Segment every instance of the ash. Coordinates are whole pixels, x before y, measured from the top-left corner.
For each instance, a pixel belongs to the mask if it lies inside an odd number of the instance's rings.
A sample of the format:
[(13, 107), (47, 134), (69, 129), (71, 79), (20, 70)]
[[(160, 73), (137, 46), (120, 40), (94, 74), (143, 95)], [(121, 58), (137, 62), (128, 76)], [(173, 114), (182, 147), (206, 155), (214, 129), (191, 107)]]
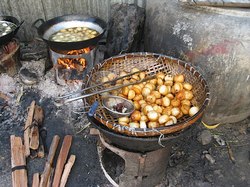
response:
[(13, 94), (17, 92), (18, 91), (18, 87), (16, 87), (16, 79), (11, 77), (6, 74), (1, 74), (0, 77), (0, 91), (5, 94), (9, 95), (10, 97), (14, 95)]
[(51, 69), (51, 70), (47, 72), (45, 76), (40, 80), (37, 86), (37, 88), (40, 92), (41, 93), (41, 97), (48, 97), (55, 98), (61, 95), (67, 94), (73, 92), (80, 90), (82, 87), (82, 82), (80, 81), (75, 81), (67, 82), (67, 83), (63, 85), (59, 85), (56, 81), (55, 78), (55, 74), (54, 69)]
[(20, 84), (18, 82), (16, 77), (12, 78), (6, 74), (1, 74), (0, 77), (0, 95), (1, 93), (0, 102), (0, 116), (1, 130), (12, 132), (13, 127), (20, 128), (20, 130), (24, 120), (24, 111), (20, 110), (19, 109), (19, 93), (22, 92), (22, 88)]
[(82, 100), (78, 100), (70, 103), (66, 105), (59, 107), (55, 107), (54, 101), (58, 96), (74, 92), (80, 90), (82, 87), (82, 81), (74, 81), (68, 82), (63, 86), (56, 83), (54, 71), (52, 67), (43, 77), (40, 77), (39, 83), (32, 85), (26, 85), (22, 82), (20, 80), (18, 75), (12, 78), (5, 74), (0, 74), (0, 93), (5, 99), (1, 97), (0, 108), (1, 111), (0, 116), (0, 121), (2, 125), (3, 130), (7, 130), (13, 127), (20, 127), (20, 131), (21, 130), (25, 121), (25, 116), (27, 116), (27, 110), (32, 100), (35, 100), (37, 104), (44, 105), (44, 110), (48, 110), (56, 116), (62, 118), (66, 122), (75, 126), (77, 130), (81, 129), (83, 124), (88, 124), (88, 123), (83, 111), (84, 107)]

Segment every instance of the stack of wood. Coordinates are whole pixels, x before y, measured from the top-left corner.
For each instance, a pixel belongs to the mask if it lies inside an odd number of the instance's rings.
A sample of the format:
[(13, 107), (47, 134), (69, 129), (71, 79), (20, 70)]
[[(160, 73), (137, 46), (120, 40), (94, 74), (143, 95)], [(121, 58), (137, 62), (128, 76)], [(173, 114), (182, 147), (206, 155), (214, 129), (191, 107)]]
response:
[(57, 134), (53, 139), (50, 148), (49, 152), (45, 165), (44, 170), (41, 176), (41, 179), (39, 179), (39, 174), (34, 174), (33, 177), (33, 184), (32, 186), (36, 187), (38, 183), (40, 187), (46, 187), (50, 186), (57, 187), (63, 187), (65, 186), (70, 172), (73, 165), (75, 161), (75, 155), (70, 155), (70, 159), (69, 157), (67, 164), (66, 162), (71, 145), (72, 141), (72, 136), (67, 134), (64, 138), (59, 155), (57, 161), (55, 169), (53, 167), (53, 162), (56, 151), (59, 143), (60, 138)]
[(40, 130), (43, 130), (42, 125), (43, 125), (44, 113), (43, 108), (35, 104), (35, 101), (32, 101), (31, 105), (30, 105), (27, 119), (24, 128), (24, 137), (25, 155), (26, 157), (31, 156), (29, 157), (33, 158), (37, 157), (42, 158), (45, 156), (45, 144), (44, 140), (46, 135), (46, 131), (45, 133)]
[[(12, 186), (15, 187), (21, 186), (24, 187), (28, 186), (27, 174), (26, 163), (26, 157), (30, 156), (31, 158), (38, 157), (43, 158), (45, 155), (45, 145), (44, 138), (41, 131), (44, 117), (44, 113), (42, 108), (34, 103), (36, 102), (33, 100), (29, 108), (28, 115), (25, 125), (24, 130), (24, 143), (23, 145), (21, 137), (15, 137), (13, 134), (10, 138), (11, 144), (11, 154), (12, 176)], [(67, 134), (64, 138), (56, 164), (56, 168), (53, 168), (53, 162), (59, 142), (60, 138), (57, 134), (53, 138), (46, 161), (43, 173), (42, 174), (36, 173), (33, 176), (33, 180), (32, 187), (47, 187), (51, 186), (56, 187), (65, 187), (70, 172), (75, 160), (75, 155), (70, 155), (67, 163), (66, 163), (72, 142), (72, 136)]]

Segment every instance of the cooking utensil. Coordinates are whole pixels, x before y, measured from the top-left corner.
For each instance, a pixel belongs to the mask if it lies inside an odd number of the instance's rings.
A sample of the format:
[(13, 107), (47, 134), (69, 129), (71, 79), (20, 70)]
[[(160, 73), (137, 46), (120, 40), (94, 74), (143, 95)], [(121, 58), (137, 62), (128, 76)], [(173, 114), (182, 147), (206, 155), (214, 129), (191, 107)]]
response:
[[(91, 75), (100, 71), (111, 71), (116, 74), (122, 71), (130, 71), (132, 67), (136, 67), (139, 69), (147, 69), (146, 74), (155, 74), (158, 72), (163, 72), (166, 74), (174, 75), (181, 74), (185, 76), (185, 81), (193, 85), (192, 91), (194, 96), (191, 102), (195, 106), (199, 106), (199, 111), (194, 115), (190, 117), (186, 115), (178, 119), (177, 123), (170, 126), (162, 126), (155, 128), (133, 128), (125, 126), (118, 124), (116, 120), (105, 110), (101, 109), (97, 111), (93, 114), (93, 118), (98, 121), (103, 125), (107, 127), (114, 132), (130, 136), (143, 137), (148, 137), (157, 136), (175, 133), (194, 125), (196, 121), (200, 120), (203, 114), (205, 109), (209, 102), (209, 97), (210, 93), (206, 82), (202, 75), (191, 64), (169, 56), (154, 53), (142, 52), (137, 53), (132, 53), (120, 55), (107, 59), (103, 62), (101, 66), (97, 66), (89, 72), (88, 78), (84, 84), (85, 88), (89, 86), (91, 82)], [(91, 106), (95, 101), (101, 102), (101, 95), (94, 95), (84, 99), (85, 106)]]
[[(124, 98), (117, 96), (107, 95), (109, 96), (102, 97), (102, 105), (109, 113), (111, 115), (116, 118), (118, 118), (122, 117), (129, 116), (132, 114), (135, 109), (134, 104), (130, 101)], [(124, 109), (124, 113), (123, 111)]]
[(57, 97), (55, 100), (55, 104), (58, 106), (60, 106), (67, 103), (81, 99), (92, 96), (98, 94), (115, 90), (128, 86), (138, 84), (155, 78), (156, 77), (155, 75), (149, 76), (139, 81), (138, 81), (131, 83), (121, 85), (107, 88), (106, 89), (96, 90), (93, 92), (78, 96), (74, 97), (71, 96), (82, 94), (80, 93), (82, 93), (88, 90), (95, 89), (101, 86), (102, 87), (106, 84), (112, 84), (116, 82), (116, 81), (130, 76), (141, 72), (146, 70), (142, 70), (132, 73), (128, 74), (124, 76), (119, 77), (110, 81), (109, 81), (95, 85), (90, 86), (76, 92), (72, 93)]
[(5, 22), (9, 23), (8, 22), (13, 24), (16, 26), (12, 28), (11, 31), (6, 34), (7, 35), (0, 36), (0, 45), (3, 45), (10, 41), (16, 34), (18, 31), (20, 27), (23, 23), (24, 21), (19, 22), (15, 17), (9, 16), (0, 16), (0, 22)]
[[(94, 17), (90, 17), (82, 15), (63, 15), (65, 16), (56, 17), (47, 21), (42, 20), (44, 19), (39, 19), (34, 22), (33, 25), (37, 30), (39, 36), (47, 43), (50, 48), (60, 50), (69, 50), (80, 49), (85, 48), (91, 46), (95, 46), (102, 37), (104, 34), (106, 30), (106, 23), (102, 20), (100, 18)], [(100, 34), (95, 37), (87, 40), (72, 42), (61, 42), (51, 41), (50, 39), (51, 35), (63, 29), (69, 28), (73, 28), (74, 27), (86, 27), (95, 30)]]

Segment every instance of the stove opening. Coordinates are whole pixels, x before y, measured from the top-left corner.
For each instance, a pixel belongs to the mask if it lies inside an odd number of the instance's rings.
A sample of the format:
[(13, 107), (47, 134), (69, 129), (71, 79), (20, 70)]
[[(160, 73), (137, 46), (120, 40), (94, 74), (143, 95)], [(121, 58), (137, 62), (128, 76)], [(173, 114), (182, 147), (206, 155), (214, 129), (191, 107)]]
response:
[[(85, 70), (87, 63), (85, 58), (81, 56), (83, 55), (81, 54), (86, 54), (90, 53), (91, 49), (89, 47), (87, 48), (86, 48), (78, 50), (73, 50), (66, 52), (66, 55), (74, 55), (74, 57), (70, 58), (70, 56), (67, 56), (67, 58), (63, 57), (64, 58), (58, 58), (57, 60), (57, 64), (63, 68), (68, 69), (75, 69), (79, 72), (81, 72)], [(76, 57), (79, 56), (79, 58)]]
[(58, 83), (63, 82), (61, 81), (81, 80), (85, 77), (87, 73), (93, 66), (92, 52), (94, 48), (95, 47), (89, 47), (77, 50), (63, 51), (54, 50), (50, 49), (51, 59), (54, 65), (54, 67), (56, 71), (56, 78)]
[(125, 163), (124, 159), (123, 159), (119, 156), (113, 152), (108, 149), (104, 149), (102, 153), (102, 161), (103, 165), (107, 172), (111, 177), (111, 178), (115, 180), (116, 183), (119, 183), (119, 179), (120, 175), (124, 172), (125, 168)]

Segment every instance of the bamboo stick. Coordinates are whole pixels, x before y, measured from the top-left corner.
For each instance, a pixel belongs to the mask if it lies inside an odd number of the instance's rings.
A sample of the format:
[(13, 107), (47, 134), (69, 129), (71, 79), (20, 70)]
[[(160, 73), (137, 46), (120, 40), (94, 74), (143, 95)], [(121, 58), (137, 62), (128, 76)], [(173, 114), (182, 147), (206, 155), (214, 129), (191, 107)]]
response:
[(27, 119), (25, 123), (24, 130), (24, 141), (25, 151), (25, 155), (27, 158), (30, 154), (29, 143), (29, 136), (30, 130), (29, 128), (32, 123), (33, 117), (35, 106), (35, 101), (32, 101), (31, 105), (30, 106)]
[(10, 136), (11, 148), (11, 157), (12, 175), (12, 186), (15, 187), (26, 187), (28, 186), (27, 175), (26, 164), (26, 160), (24, 146), (22, 143), (22, 141), (21, 137), (16, 137), (13, 135)]
[(34, 175), (33, 173), (33, 178), (32, 187), (38, 187), (39, 185), (39, 173), (35, 173)]
[(75, 155), (71, 155), (69, 159), (68, 160), (67, 164), (65, 166), (62, 176), (60, 184), (60, 187), (65, 187), (65, 186), (67, 182), (68, 177), (73, 166), (75, 161), (75, 157), (76, 159)]
[(53, 138), (50, 148), (46, 163), (45, 162), (45, 167), (41, 177), (40, 183), (39, 187), (47, 187), (48, 179), (51, 173), (53, 161), (60, 138), (58, 135), (55, 135)]
[(72, 141), (72, 136), (70, 135), (66, 135), (64, 138), (62, 145), (57, 161), (55, 172), (54, 178), (52, 186), (55, 187), (59, 187), (60, 182), (62, 173), (63, 171), (64, 165), (66, 161), (71, 145)]

